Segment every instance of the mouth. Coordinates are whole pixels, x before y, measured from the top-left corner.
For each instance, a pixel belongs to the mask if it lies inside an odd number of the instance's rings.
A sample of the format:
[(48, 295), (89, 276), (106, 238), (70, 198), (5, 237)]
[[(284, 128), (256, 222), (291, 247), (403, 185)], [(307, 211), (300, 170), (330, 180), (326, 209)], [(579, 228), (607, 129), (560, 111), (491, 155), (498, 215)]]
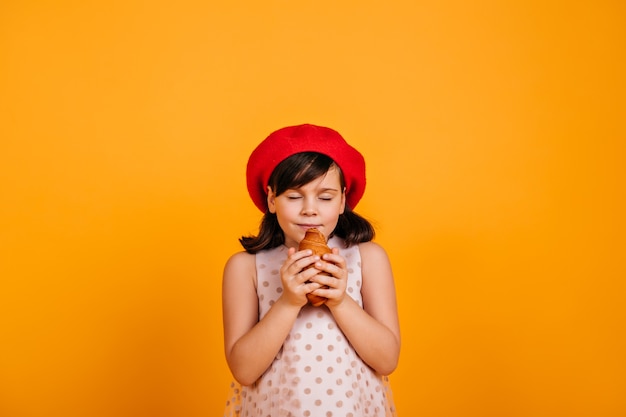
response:
[(318, 224), (298, 224), (299, 227), (304, 229), (319, 228), (322, 226)]

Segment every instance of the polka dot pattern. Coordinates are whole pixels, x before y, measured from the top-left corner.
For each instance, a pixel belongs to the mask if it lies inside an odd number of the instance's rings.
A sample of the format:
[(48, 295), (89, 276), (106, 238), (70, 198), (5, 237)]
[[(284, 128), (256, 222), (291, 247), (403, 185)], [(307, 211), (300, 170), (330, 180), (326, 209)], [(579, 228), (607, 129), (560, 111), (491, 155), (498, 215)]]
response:
[[(396, 415), (387, 378), (377, 374), (363, 362), (346, 339), (326, 307), (314, 307), (307, 305), (301, 311), (281, 350), (269, 368), (254, 385), (242, 387), (235, 383), (231, 386), (231, 393), (224, 416), (250, 417), (255, 416), (270, 416), (387, 417)], [(256, 254), (260, 318), (266, 314), (282, 292), (279, 270), (287, 255), (287, 248), (282, 246)], [(348, 264), (348, 278), (347, 293), (362, 307), (361, 290), (361, 264), (360, 253), (357, 246), (345, 248), (341, 239), (333, 237), (328, 246), (338, 247)]]

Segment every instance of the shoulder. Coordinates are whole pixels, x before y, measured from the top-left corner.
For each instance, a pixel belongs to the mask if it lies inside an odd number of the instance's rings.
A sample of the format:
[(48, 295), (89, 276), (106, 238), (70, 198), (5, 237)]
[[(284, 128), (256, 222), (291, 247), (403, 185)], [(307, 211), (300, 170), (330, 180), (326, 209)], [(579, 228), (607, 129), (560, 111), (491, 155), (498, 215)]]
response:
[(226, 267), (236, 265), (254, 263), (255, 261), (255, 255), (248, 253), (244, 251), (240, 251), (235, 253), (229, 257), (226, 263)]
[(386, 251), (381, 245), (371, 241), (358, 244), (360, 254), (362, 275), (364, 279), (363, 282), (373, 280), (377, 282), (384, 280), (392, 280), (392, 275), (390, 261)]
[(234, 254), (227, 260), (224, 269), (224, 277), (225, 279), (231, 276), (256, 276), (256, 255), (242, 251)]
[(236, 266), (254, 264), (257, 255), (248, 253), (244, 251), (240, 251), (235, 253), (229, 257), (226, 263), (226, 267), (231, 267)]
[(371, 241), (368, 242), (364, 242), (358, 244), (359, 251), (361, 255), (362, 260), (369, 259), (388, 259), (387, 253), (383, 247), (377, 243)]

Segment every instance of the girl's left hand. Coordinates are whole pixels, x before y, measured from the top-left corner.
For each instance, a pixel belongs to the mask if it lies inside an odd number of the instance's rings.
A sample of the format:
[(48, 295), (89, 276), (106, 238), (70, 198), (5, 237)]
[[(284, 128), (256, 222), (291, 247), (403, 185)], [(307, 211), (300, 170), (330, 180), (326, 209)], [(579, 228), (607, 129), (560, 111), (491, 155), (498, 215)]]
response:
[(320, 288), (312, 291), (313, 294), (327, 298), (326, 304), (330, 307), (341, 304), (346, 294), (348, 272), (345, 259), (339, 255), (339, 248), (332, 248), (332, 253), (323, 255), (322, 259), (318, 261), (314, 264), (314, 268), (323, 272), (330, 274), (330, 276), (320, 273), (309, 279), (312, 281), (329, 288)]

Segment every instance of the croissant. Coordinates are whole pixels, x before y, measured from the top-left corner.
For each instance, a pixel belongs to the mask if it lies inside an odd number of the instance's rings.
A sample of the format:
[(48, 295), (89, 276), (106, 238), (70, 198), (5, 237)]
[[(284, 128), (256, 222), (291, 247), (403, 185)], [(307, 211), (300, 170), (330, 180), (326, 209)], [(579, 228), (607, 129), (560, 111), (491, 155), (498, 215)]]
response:
[[(325, 237), (317, 228), (311, 228), (306, 230), (306, 233), (299, 245), (299, 250), (311, 249), (314, 255), (322, 256), (323, 254), (332, 253), (331, 249), (327, 246)], [(307, 298), (312, 305), (316, 307), (320, 306), (326, 302), (327, 298), (318, 296), (311, 293), (307, 294)], [(330, 275), (322, 271), (322, 275)], [(321, 288), (328, 288), (326, 285)], [(310, 265), (308, 268), (313, 266)]]

